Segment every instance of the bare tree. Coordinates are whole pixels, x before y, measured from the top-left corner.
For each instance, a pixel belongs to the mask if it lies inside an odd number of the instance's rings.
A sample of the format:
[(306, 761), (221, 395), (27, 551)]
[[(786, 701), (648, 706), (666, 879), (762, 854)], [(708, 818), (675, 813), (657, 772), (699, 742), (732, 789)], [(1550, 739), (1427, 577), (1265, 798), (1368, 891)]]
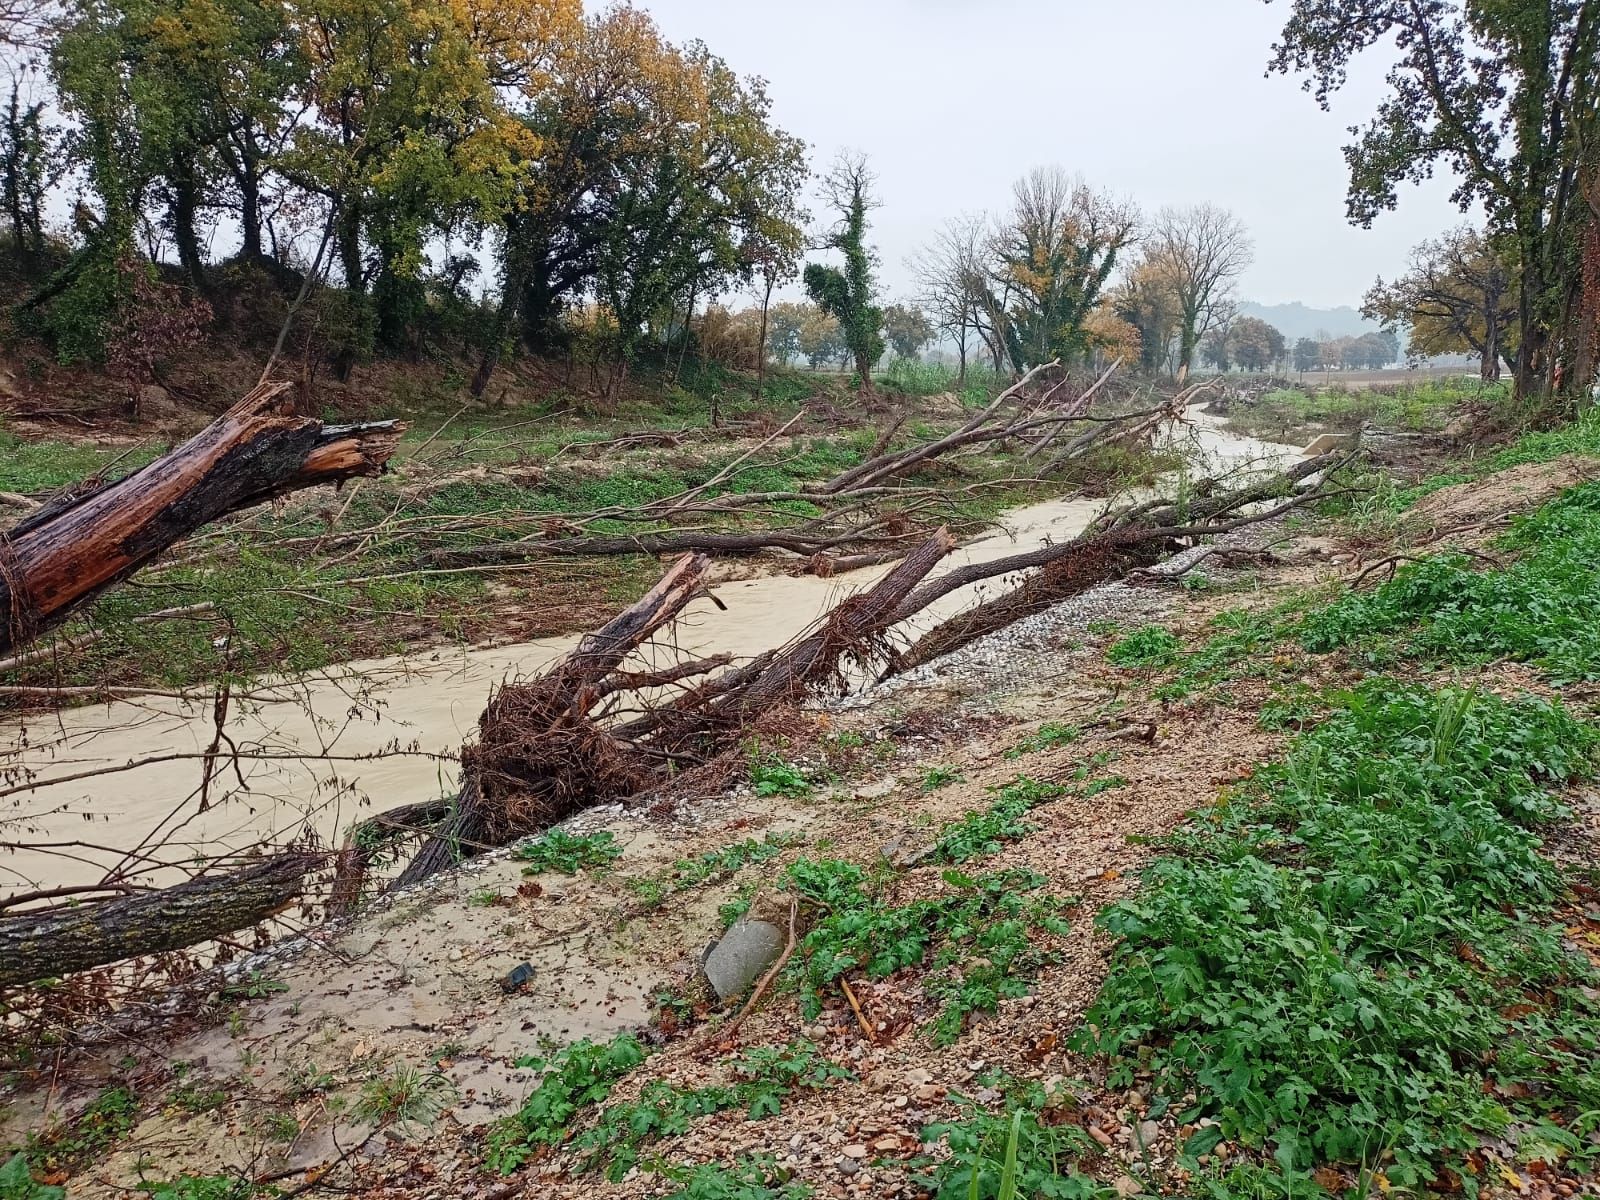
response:
[(1147, 240), (1147, 260), (1163, 274), (1172, 290), (1179, 323), (1178, 371), (1184, 375), (1191, 367), (1197, 346), (1210, 330), (1229, 321), (1233, 315), (1232, 290), (1239, 277), (1252, 260), (1253, 246), (1242, 222), (1230, 212), (1208, 204), (1183, 208), (1165, 207), (1157, 214)]
[(981, 336), (980, 286), (983, 270), (983, 248), (986, 235), (986, 218), (980, 214), (967, 214), (949, 221), (910, 263), (919, 283), (920, 301), (932, 318), (937, 332), (955, 343), (959, 362), (958, 387), (965, 385), (970, 343)]

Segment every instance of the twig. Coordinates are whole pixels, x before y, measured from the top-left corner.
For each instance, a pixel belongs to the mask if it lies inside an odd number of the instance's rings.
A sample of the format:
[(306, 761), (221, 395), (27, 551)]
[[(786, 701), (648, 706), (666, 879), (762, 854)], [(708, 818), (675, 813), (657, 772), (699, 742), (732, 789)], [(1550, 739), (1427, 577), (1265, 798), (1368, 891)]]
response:
[(846, 976), (841, 975), (839, 981), (844, 994), (865, 1036), (872, 1042), (876, 1042), (876, 1036), (870, 1024), (864, 1014), (858, 999), (849, 984)]

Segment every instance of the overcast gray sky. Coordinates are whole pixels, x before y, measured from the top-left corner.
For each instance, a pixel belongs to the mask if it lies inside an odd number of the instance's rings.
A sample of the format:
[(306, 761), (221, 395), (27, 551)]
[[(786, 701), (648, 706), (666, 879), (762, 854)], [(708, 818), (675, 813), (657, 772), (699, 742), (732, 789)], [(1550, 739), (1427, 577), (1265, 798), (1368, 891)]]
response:
[(1255, 237), (1255, 262), (1241, 284), (1242, 297), (1269, 304), (1297, 300), (1320, 307), (1357, 303), (1378, 274), (1392, 275), (1413, 244), (1459, 221), (1443, 180), (1403, 193), (1399, 208), (1364, 231), (1344, 221), (1346, 127), (1364, 121), (1381, 92), (1382, 59), (1357, 74), (1327, 114), (1291, 78), (1263, 76), (1270, 47), (1289, 7), (1282, 0), (1014, 0), (639, 0), (673, 41), (703, 40), (740, 72), (768, 78), (778, 124), (810, 143), (818, 167), (845, 145), (867, 152), (878, 175), (882, 206), (873, 216), (887, 294), (901, 296), (911, 287), (905, 261), (949, 215), (1003, 206), (1013, 179), (1034, 165), (1056, 163), (1153, 211), (1162, 205), (1210, 201), (1238, 213)]

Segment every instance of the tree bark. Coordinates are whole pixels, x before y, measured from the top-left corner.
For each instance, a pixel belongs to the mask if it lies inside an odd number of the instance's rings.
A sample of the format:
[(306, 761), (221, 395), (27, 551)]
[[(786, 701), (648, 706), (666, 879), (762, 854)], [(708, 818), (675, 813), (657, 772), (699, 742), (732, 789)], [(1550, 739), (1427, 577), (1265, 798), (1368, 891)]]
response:
[(318, 420), (294, 415), (289, 383), (271, 382), (259, 386), (200, 433), (151, 464), (113, 483), (91, 480), (37, 509), (0, 537), (0, 654), (7, 654), (61, 621), (74, 609), (144, 565), (191, 532), (227, 514), (303, 488), (381, 473), (406, 427), (395, 421), (328, 427)]
[(326, 856), (297, 850), (227, 873), (206, 876), (171, 887), (93, 904), (69, 905), (0, 919), (0, 987), (18, 985), (114, 963), (131, 957), (180, 949), (247, 928), (283, 910), (301, 894), (304, 877), (324, 861)]
[[(763, 397), (767, 362), (767, 334), (770, 300), (776, 277), (769, 274), (766, 279), (766, 285), (763, 295), (757, 349), (758, 372), (756, 395), (758, 400)], [(717, 422), (713, 419), (713, 426)]]

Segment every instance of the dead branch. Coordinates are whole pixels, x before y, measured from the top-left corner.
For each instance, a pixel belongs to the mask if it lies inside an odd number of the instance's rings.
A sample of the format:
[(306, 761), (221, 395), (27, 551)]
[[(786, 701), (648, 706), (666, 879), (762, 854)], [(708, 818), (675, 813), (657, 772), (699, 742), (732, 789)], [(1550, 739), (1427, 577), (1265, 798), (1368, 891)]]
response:
[(190, 532), (224, 515), (300, 489), (381, 472), (405, 428), (395, 421), (333, 427), (294, 413), (287, 382), (260, 385), (190, 441), (113, 483), (95, 479), (67, 491), (33, 511), (0, 537), (0, 653), (7, 653), (65, 619), (72, 610), (135, 571)]

